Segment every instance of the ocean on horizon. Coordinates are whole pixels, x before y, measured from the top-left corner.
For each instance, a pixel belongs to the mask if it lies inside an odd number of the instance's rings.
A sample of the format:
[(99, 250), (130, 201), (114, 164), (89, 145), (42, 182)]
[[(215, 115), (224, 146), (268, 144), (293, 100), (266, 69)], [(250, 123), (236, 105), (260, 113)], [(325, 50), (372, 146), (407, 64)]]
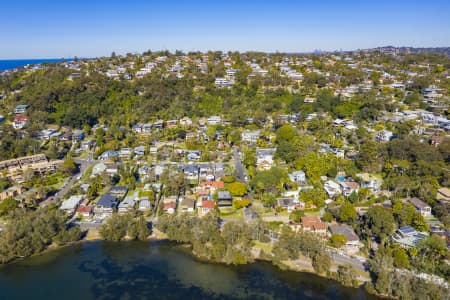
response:
[(28, 65), (46, 63), (55, 63), (65, 61), (71, 59), (60, 59), (50, 58), (48, 59), (20, 59), (4, 60), (0, 60), (0, 72), (2, 71), (9, 70)]

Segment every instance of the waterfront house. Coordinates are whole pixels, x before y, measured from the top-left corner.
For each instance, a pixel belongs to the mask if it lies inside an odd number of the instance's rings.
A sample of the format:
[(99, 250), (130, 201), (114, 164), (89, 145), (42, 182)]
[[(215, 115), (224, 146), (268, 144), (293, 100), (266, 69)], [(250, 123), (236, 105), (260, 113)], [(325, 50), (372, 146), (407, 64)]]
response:
[(94, 212), (96, 216), (102, 219), (108, 217), (110, 217), (117, 207), (118, 203), (118, 199), (116, 196), (109, 194), (104, 194), (95, 205), (94, 208)]
[(68, 214), (73, 214), (78, 206), (82, 201), (84, 199), (84, 195), (74, 195), (70, 197), (70, 198), (63, 201), (60, 208), (62, 210)]
[(123, 201), (119, 203), (118, 208), (118, 213), (120, 214), (124, 214), (130, 212), (131, 212), (134, 210), (136, 202), (135, 197), (136, 196), (126, 196)]
[(318, 235), (320, 235), (325, 236), (327, 232), (326, 228), (326, 224), (317, 216), (303, 216), (301, 219), (301, 223), (300, 223), (302, 230), (307, 231), (309, 231)]
[(93, 208), (93, 206), (89, 206), (81, 205), (77, 208), (76, 213), (78, 217), (83, 217), (88, 218), (92, 216)]
[(391, 240), (395, 243), (400, 245), (400, 246), (404, 248), (408, 248), (417, 247), (419, 241), (427, 237), (428, 235), (427, 233), (423, 232), (418, 232), (413, 228), (410, 226), (404, 226), (400, 228), (391, 236)]
[(352, 255), (357, 253), (362, 246), (363, 246), (358, 237), (351, 226), (344, 224), (338, 224), (334, 225), (330, 225), (329, 227), (330, 235), (334, 234), (338, 234), (342, 235), (346, 238), (346, 242), (343, 248), (347, 254)]

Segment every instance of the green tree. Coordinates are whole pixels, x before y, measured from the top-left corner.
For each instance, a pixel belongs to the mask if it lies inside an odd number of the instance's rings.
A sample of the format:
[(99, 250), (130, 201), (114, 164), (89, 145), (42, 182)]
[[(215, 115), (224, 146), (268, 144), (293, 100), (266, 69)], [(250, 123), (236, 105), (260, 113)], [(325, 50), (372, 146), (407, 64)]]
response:
[(148, 227), (147, 222), (143, 216), (140, 216), (137, 222), (137, 232), (138, 230), (137, 238), (142, 241), (147, 240), (149, 235), (152, 233)]
[(13, 197), (9, 197), (0, 202), (0, 216), (3, 216), (8, 214), (14, 210), (17, 206), (17, 202)]
[(340, 234), (332, 234), (332, 235), (330, 238), (330, 245), (336, 248), (340, 248), (345, 245), (345, 244), (347, 241), (346, 237), (344, 235)]
[(319, 253), (312, 257), (312, 265), (315, 271), (319, 273), (324, 273), (328, 271), (330, 269), (331, 265), (331, 258), (329, 254), (325, 252), (319, 252)]
[(101, 235), (105, 240), (116, 241), (120, 241), (124, 239), (127, 234), (127, 231), (130, 218), (128, 215), (120, 215), (115, 213), (109, 218), (100, 226), (99, 231)]
[(289, 220), (292, 222), (299, 223), (304, 215), (304, 211), (302, 210), (295, 210), (291, 212), (289, 216)]
[(372, 206), (368, 211), (365, 216), (365, 222), (372, 234), (378, 238), (378, 240), (383, 240), (394, 231), (395, 227), (395, 221), (391, 210), (387, 208), (380, 206)]
[(287, 142), (291, 142), (296, 135), (296, 129), (291, 126), (286, 124), (277, 129), (276, 134), (276, 139), (278, 143), (280, 143), (284, 141)]
[(340, 221), (350, 223), (348, 222), (352, 222), (357, 219), (357, 215), (356, 211), (354, 207), (350, 202), (346, 201), (341, 205), (341, 206), (339, 210), (339, 215), (338, 217)]
[(61, 169), (65, 174), (70, 175), (76, 174), (78, 171), (78, 167), (72, 157), (67, 157), (64, 161), (62, 165), (61, 164)]
[(400, 248), (393, 250), (393, 262), (395, 267), (400, 268), (408, 269), (410, 265), (409, 258), (407, 253), (404, 249)]
[(314, 205), (317, 207), (323, 207), (325, 204), (325, 200), (327, 199), (327, 195), (323, 189), (321, 188), (314, 188), (312, 189), (305, 189), (301, 190), (299, 194), (299, 198), (308, 206)]
[(227, 189), (231, 194), (231, 195), (236, 197), (240, 197), (244, 196), (247, 192), (247, 186), (245, 183), (239, 182), (234, 182), (227, 185)]

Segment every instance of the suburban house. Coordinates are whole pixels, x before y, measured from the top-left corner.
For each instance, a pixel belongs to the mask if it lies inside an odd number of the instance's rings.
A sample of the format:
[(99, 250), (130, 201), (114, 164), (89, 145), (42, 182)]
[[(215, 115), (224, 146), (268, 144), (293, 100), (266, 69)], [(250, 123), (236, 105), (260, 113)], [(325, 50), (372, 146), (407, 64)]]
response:
[(261, 170), (266, 170), (270, 169), (273, 165), (274, 162), (273, 157), (276, 151), (276, 148), (270, 148), (264, 149), (258, 148), (256, 150), (257, 164), (257, 168)]
[(382, 180), (373, 175), (372, 175), (368, 173), (362, 173), (360, 174), (355, 175), (360, 178), (360, 184), (361, 188), (366, 188), (370, 189), (373, 193), (381, 192)]
[(431, 208), (428, 204), (421, 200), (417, 198), (408, 198), (404, 200), (411, 204), (415, 207), (416, 211), (421, 213), (423, 217), (432, 217)]
[(302, 184), (306, 182), (306, 176), (304, 171), (302, 170), (298, 170), (300, 171), (294, 171), (288, 174), (289, 177), (292, 182), (294, 182)]
[(80, 141), (84, 139), (85, 135), (83, 130), (74, 129), (71, 133), (71, 137), (72, 141), (76, 142), (79, 141)]
[(339, 183), (341, 187), (342, 191), (343, 194), (348, 197), (350, 195), (353, 193), (358, 193), (359, 189), (359, 185), (357, 182), (353, 181), (344, 181)]
[(133, 211), (136, 203), (135, 196), (128, 196), (124, 198), (124, 200), (119, 203), (118, 208), (118, 213), (120, 214), (124, 214)]
[(28, 107), (28, 105), (24, 104), (20, 104), (22, 105), (17, 105), (15, 108), (14, 113), (17, 114), (21, 114), (25, 113)]
[(219, 77), (215, 79), (215, 86), (218, 87), (228, 87), (233, 85), (234, 83), (233, 81), (222, 77)]
[(70, 198), (63, 201), (60, 208), (62, 210), (68, 214), (73, 214), (78, 206), (82, 201), (84, 199), (84, 195), (74, 195), (70, 197)]
[(277, 204), (278, 206), (284, 208), (282, 209), (287, 209), (288, 212), (290, 212), (294, 210), (296, 205), (294, 201), (294, 199), (290, 198), (278, 198), (277, 200)]
[(210, 192), (214, 192), (219, 189), (223, 189), (224, 187), (224, 182), (220, 181), (204, 181), (199, 184), (199, 188), (209, 190)]
[(215, 201), (211, 200), (204, 200), (200, 202), (198, 206), (198, 213), (199, 217), (202, 217), (211, 211), (213, 211), (215, 207)]
[(207, 123), (210, 125), (216, 125), (221, 124), (222, 120), (220, 116), (211, 116), (207, 119)]
[(386, 142), (391, 140), (393, 136), (393, 133), (391, 131), (387, 130), (382, 130), (376, 134), (376, 139), (379, 141), (386, 141)]
[(119, 152), (118, 156), (121, 158), (128, 159), (131, 157), (133, 152), (131, 148), (122, 148)]
[(91, 174), (95, 176), (95, 175), (99, 175), (103, 174), (106, 170), (107, 168), (106, 164), (102, 163), (98, 163), (93, 166), (92, 172)]
[(145, 155), (145, 146), (137, 146), (139, 147), (135, 147), (133, 150), (134, 154), (137, 156), (141, 156)]
[(419, 241), (427, 237), (428, 235), (427, 233), (423, 232), (418, 232), (413, 228), (410, 226), (403, 226), (398, 229), (391, 237), (391, 239), (394, 243), (398, 244), (403, 247), (406, 248), (416, 247), (417, 246)]
[(232, 206), (232, 198), (231, 194), (227, 191), (219, 191), (218, 194), (218, 198), (217, 202), (219, 207), (227, 207)]
[(180, 125), (184, 126), (188, 126), (192, 125), (192, 120), (188, 117), (182, 117), (184, 118), (180, 119)]
[(301, 226), (302, 230), (309, 231), (314, 233), (318, 235), (322, 235), (324, 236), (327, 234), (326, 225), (318, 216), (303, 216), (301, 219)]
[(110, 159), (114, 157), (118, 157), (119, 156), (119, 152), (113, 150), (109, 150), (104, 152), (97, 158), (100, 160), (105, 160)]
[(77, 208), (76, 213), (78, 217), (83, 217), (88, 218), (92, 216), (93, 208), (93, 206), (88, 206), (82, 205)]
[(342, 192), (340, 185), (334, 181), (330, 180), (329, 180), (324, 183), (324, 188), (327, 193), (329, 197), (333, 197), (338, 194), (341, 194)]
[(120, 199), (124, 197), (127, 193), (128, 192), (128, 188), (125, 186), (112, 186), (108, 193), (115, 196)]
[(166, 121), (166, 128), (176, 128), (178, 125), (178, 120), (170, 120)]
[(177, 202), (175, 201), (170, 201), (168, 202), (164, 202), (163, 205), (163, 211), (170, 214), (176, 213), (175, 212), (177, 204)]
[(118, 203), (118, 199), (116, 196), (109, 194), (104, 194), (95, 205), (94, 208), (94, 212), (97, 217), (102, 218), (110, 217), (114, 211), (117, 207)]
[(28, 123), (30, 119), (30, 117), (23, 115), (16, 115), (12, 123), (12, 126), (16, 129), (21, 129), (25, 127)]
[(201, 156), (201, 151), (195, 150), (191, 150), (189, 151), (188, 151), (187, 155), (187, 159), (190, 160), (200, 160)]
[(241, 134), (241, 140), (245, 142), (254, 143), (256, 143), (260, 136), (260, 130), (244, 130)]
[(138, 210), (143, 212), (150, 211), (152, 208), (150, 201), (146, 198), (141, 198), (140, 202), (139, 200)]
[(363, 246), (358, 237), (351, 226), (344, 224), (337, 224), (335, 225), (331, 225), (329, 226), (330, 236), (333, 234), (338, 234), (343, 235), (346, 239), (346, 243), (344, 246), (344, 250), (345, 250), (347, 254), (351, 255), (352, 254), (356, 254), (362, 246)]
[(183, 212), (194, 212), (195, 206), (195, 200), (189, 198), (185, 198), (180, 202), (179, 209)]

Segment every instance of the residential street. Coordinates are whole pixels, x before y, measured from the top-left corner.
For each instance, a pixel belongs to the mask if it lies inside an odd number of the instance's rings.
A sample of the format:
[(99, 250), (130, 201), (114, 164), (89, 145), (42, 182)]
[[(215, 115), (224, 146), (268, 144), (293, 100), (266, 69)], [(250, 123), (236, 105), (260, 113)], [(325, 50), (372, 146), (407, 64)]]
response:
[(239, 153), (239, 148), (237, 147), (233, 147), (233, 156), (235, 167), (235, 173), (238, 180), (242, 182), (246, 182), (245, 170), (243, 165), (242, 160)]
[(58, 192), (55, 196), (56, 200), (58, 200), (63, 199), (66, 193), (68, 192), (75, 182), (79, 180), (79, 179), (84, 173), (87, 168), (94, 165), (97, 161), (90, 158), (88, 159), (74, 159), (77, 165), (79, 165), (79, 172), (73, 175), (63, 186)]

